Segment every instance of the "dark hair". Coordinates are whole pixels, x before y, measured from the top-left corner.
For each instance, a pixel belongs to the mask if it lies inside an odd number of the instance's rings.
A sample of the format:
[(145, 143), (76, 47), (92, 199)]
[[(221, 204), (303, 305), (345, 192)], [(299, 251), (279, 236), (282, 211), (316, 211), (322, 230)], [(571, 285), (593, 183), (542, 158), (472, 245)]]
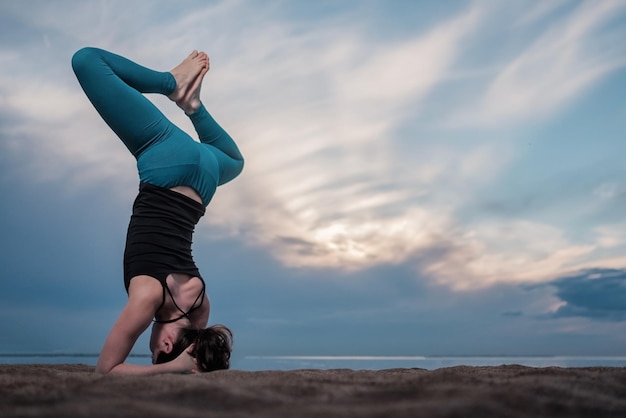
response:
[(176, 358), (191, 345), (195, 344), (191, 354), (196, 360), (199, 371), (206, 372), (223, 369), (228, 369), (230, 365), (230, 357), (232, 349), (233, 333), (229, 328), (223, 325), (214, 325), (205, 329), (185, 328), (181, 329), (178, 340), (174, 343), (172, 351), (169, 354), (165, 353), (161, 353), (157, 356), (156, 363), (163, 363), (171, 361)]

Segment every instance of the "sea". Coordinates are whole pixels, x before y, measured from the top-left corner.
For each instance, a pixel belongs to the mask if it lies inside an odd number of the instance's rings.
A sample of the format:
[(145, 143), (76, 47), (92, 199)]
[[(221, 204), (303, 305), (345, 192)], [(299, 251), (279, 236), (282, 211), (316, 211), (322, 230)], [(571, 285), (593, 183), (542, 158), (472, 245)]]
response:
[[(328, 369), (376, 370), (400, 368), (416, 368), (430, 370), (458, 366), (485, 366), (518, 365), (541, 368), (550, 367), (626, 367), (626, 356), (263, 356), (247, 355), (245, 356), (234, 356), (231, 360), (231, 369), (250, 371), (271, 370)], [(0, 364), (78, 364), (95, 365), (99, 354), (76, 353), (0, 353)], [(131, 354), (128, 361), (137, 364), (150, 364), (152, 357), (148, 354)]]

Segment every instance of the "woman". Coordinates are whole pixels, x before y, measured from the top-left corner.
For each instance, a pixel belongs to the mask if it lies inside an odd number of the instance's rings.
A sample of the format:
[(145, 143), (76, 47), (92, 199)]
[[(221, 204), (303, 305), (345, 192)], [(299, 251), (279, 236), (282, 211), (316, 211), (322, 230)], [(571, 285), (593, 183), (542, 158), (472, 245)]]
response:
[[(191, 256), (191, 244), (194, 227), (203, 215), (217, 187), (235, 178), (243, 169), (243, 158), (232, 138), (211, 117), (200, 100), (201, 83), (209, 68), (209, 57), (203, 52), (194, 51), (179, 65), (169, 72), (159, 72), (146, 68), (118, 55), (96, 48), (84, 48), (75, 53), (72, 59), (72, 67), (85, 93), (102, 118), (123, 142), (137, 160), (140, 184), (129, 225), (124, 256), (124, 278), (129, 300), (105, 341), (95, 370), (102, 373), (134, 374), (183, 373), (229, 368), (232, 334), (228, 328), (220, 325), (206, 328), (210, 309), (204, 282)], [(200, 139), (196, 141), (172, 123), (142, 94), (157, 93), (166, 95), (188, 115)], [(152, 322), (150, 345), (153, 365), (133, 365), (125, 362), (135, 342)]]

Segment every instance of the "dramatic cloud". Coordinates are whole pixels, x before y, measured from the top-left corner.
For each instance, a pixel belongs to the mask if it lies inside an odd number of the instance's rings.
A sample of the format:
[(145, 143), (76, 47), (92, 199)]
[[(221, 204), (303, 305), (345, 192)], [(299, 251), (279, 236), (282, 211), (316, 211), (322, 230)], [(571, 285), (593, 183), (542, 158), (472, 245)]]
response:
[(557, 318), (568, 317), (582, 317), (600, 320), (626, 321), (626, 269), (590, 269), (575, 275), (564, 277), (553, 281), (548, 285), (556, 287), (556, 295), (562, 302), (561, 306), (550, 316)]
[[(22, 162), (20, 171), (45, 182), (62, 182), (70, 190), (104, 187), (119, 190), (125, 200), (136, 188), (134, 161), (92, 110), (73, 79), (68, 62), (74, 50), (89, 44), (117, 51), (153, 68), (168, 69), (193, 46), (210, 49), (213, 65), (202, 96), (208, 107), (239, 143), (248, 162), (242, 177), (219, 191), (199, 232), (209, 237), (234, 237), (262, 247), (287, 267), (354, 270), (409, 262), (417, 274), (458, 289), (489, 286), (501, 282), (535, 282), (549, 280), (563, 273), (604, 261), (618, 267), (625, 260), (616, 253), (626, 246), (626, 237), (603, 229), (611, 225), (590, 225), (591, 234), (571, 233), (580, 220), (573, 217), (569, 224), (521, 213), (506, 217), (465, 219), (463, 212), (479, 195), (508, 185), (502, 179), (520, 160), (525, 151), (520, 145), (526, 132), (509, 133), (523, 122), (538, 123), (568, 106), (592, 86), (626, 64), (623, 27), (611, 23), (626, 10), (624, 1), (539, 4), (529, 9), (523, 2), (507, 6), (477, 1), (449, 11), (444, 17), (396, 36), (377, 37), (377, 14), (339, 8), (330, 20), (301, 19), (296, 26), (280, 2), (264, 4), (230, 1), (162, 9), (108, 2), (93, 5), (71, 3), (80, 18), (68, 17), (46, 2), (31, 10), (13, 5), (2, 6), (7, 15), (30, 23), (27, 29), (16, 27), (16, 36), (25, 36), (19, 49), (3, 42), (0, 73), (2, 150)], [(165, 98), (151, 97), (174, 122), (193, 133), (188, 120)], [(622, 187), (608, 180), (595, 193), (606, 205), (620, 195)]]
[[(612, 23), (624, 16), (625, 1), (612, 1), (600, 2), (588, 1), (582, 3), (571, 12), (556, 20), (542, 31), (535, 41), (507, 63), (490, 82), (478, 105), (470, 109), (463, 117), (464, 123), (497, 126), (505, 123), (542, 118), (559, 109), (606, 74), (626, 65), (625, 49), (621, 41), (626, 35), (626, 30), (623, 26), (611, 27)], [(533, 20), (550, 11), (550, 6), (558, 6), (559, 2), (550, 2), (548, 6), (538, 6), (520, 21)], [(608, 25), (608, 30), (599, 30)]]

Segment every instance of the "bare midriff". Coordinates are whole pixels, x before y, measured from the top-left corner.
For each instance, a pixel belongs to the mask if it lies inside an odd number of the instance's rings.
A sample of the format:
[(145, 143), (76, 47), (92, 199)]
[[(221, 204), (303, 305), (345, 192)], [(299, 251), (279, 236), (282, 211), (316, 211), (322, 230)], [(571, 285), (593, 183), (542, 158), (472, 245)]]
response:
[(201, 198), (197, 192), (192, 188), (187, 186), (177, 186), (169, 189), (171, 190), (184, 195), (192, 199), (201, 204), (203, 203)]

